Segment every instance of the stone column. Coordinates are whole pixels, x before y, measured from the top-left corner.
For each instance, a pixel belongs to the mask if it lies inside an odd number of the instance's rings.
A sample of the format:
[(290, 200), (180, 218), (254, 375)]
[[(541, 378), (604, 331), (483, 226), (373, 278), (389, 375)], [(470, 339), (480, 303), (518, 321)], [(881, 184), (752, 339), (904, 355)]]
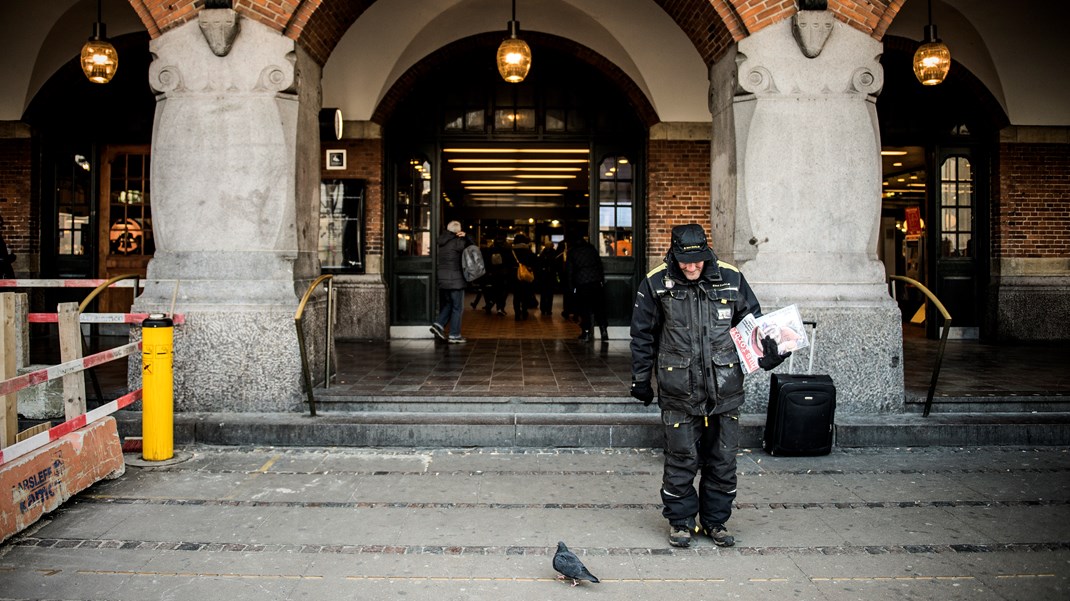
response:
[[(319, 164), (318, 124), (320, 67), (289, 39), (256, 22), (243, 19), (233, 45), (217, 56), (194, 21), (167, 32), (149, 43), (154, 59), (149, 70), (149, 83), (158, 94), (152, 142), (152, 215), (157, 249), (149, 265), (145, 291), (135, 302), (133, 311), (170, 311), (185, 314), (186, 324), (176, 327), (174, 355), (176, 409), (182, 411), (284, 411), (300, 409), (304, 396), (294, 314), (301, 296), (318, 270), (316, 249)], [(322, 350), (322, 301), (306, 308), (306, 321), (320, 326), (305, 328), (316, 357)]]
[[(887, 293), (883, 266), (875, 257), (881, 204), (880, 140), (874, 100), (882, 88), (881, 43), (831, 18), (828, 39), (817, 55), (809, 59), (793, 34), (791, 19), (766, 28), (743, 41), (711, 69), (711, 107), (713, 126), (711, 193), (714, 247), (722, 258), (739, 266), (754, 288), (766, 312), (795, 303), (805, 318), (820, 322), (814, 371), (832, 375), (839, 391), (839, 413), (864, 413), (902, 410), (903, 395), (900, 310)], [(769, 378), (751, 377), (747, 410), (764, 412)]]

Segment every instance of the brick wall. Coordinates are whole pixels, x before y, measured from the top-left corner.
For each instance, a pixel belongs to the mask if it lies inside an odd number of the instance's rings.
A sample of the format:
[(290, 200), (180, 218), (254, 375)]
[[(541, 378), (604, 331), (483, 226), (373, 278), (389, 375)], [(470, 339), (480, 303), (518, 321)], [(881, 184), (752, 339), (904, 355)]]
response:
[(31, 140), (27, 136), (26, 137), (0, 138), (0, 213), (5, 221), (1, 232), (10, 252), (17, 253), (16, 271), (25, 271), (23, 266), (32, 252), (36, 252), (39, 241), (35, 234), (38, 226), (31, 210), (31, 167), (32, 161)]
[(993, 206), (993, 252), (997, 258), (1070, 258), (1070, 144), (1022, 143), (1001, 143), (999, 153), (999, 197)]
[(711, 148), (709, 140), (649, 140), (648, 145), (648, 163), (647, 252), (648, 264), (659, 262), (669, 248), (672, 226), (693, 222), (701, 224), (710, 233), (710, 156)]
[[(322, 178), (352, 178), (366, 180), (365, 221), (365, 255), (383, 256), (383, 233), (385, 229), (383, 173), (383, 146), (381, 137), (367, 139), (345, 139), (324, 145)], [(346, 170), (325, 170), (326, 149), (347, 149)]]

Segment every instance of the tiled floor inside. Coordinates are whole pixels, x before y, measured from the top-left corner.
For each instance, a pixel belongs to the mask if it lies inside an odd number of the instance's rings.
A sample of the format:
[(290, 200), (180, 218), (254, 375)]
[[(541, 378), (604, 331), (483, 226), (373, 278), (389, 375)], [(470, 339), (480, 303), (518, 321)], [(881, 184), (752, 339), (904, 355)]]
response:
[[(339, 342), (338, 347), (338, 375), (332, 390), (338, 387), (355, 394), (419, 395), (625, 396), (630, 382), (630, 353), (627, 339), (581, 343), (576, 340), (581, 329), (560, 315), (560, 297), (556, 299), (554, 315), (544, 316), (534, 310), (526, 321), (516, 321), (510, 307), (505, 317), (466, 306), (461, 330), (469, 343), (454, 346), (431, 340), (397, 340), (377, 342)], [(937, 385), (937, 396), (1070, 396), (1070, 357), (1057, 345), (992, 345), (973, 340), (948, 340)], [(925, 339), (922, 328), (907, 324), (904, 328), (904, 381), (909, 398), (924, 397), (929, 387), (940, 341)]]

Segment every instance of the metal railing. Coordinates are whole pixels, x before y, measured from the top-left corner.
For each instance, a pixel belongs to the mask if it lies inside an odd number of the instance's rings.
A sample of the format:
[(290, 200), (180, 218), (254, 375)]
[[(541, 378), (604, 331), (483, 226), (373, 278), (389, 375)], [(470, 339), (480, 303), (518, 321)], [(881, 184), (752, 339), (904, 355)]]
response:
[[(92, 290), (78, 306), (78, 313), (81, 314), (97, 296), (117, 282), (125, 280), (133, 279), (133, 293), (136, 298), (139, 287), (141, 276), (134, 274), (125, 274), (110, 278), (105, 281)], [(104, 396), (94, 368), (90, 367), (85, 370), (89, 377), (95, 395), (98, 403), (104, 403)], [(81, 328), (78, 329), (79, 337), (82, 343), (82, 349), (83, 355), (89, 354), (89, 345), (81, 333)]]
[[(934, 395), (937, 384), (947, 339), (951, 328), (952, 318), (940, 300), (925, 286), (921, 282), (905, 276), (889, 275), (889, 279), (902, 281), (915, 287), (922, 292), (940, 313), (944, 319), (944, 325), (938, 349), (936, 361), (934, 366), (930, 385), (928, 390), (923, 413), (923, 417), (928, 417), (930, 413)], [(892, 295), (895, 299), (894, 281), (892, 287)]]
[(302, 366), (302, 373), (306, 388), (310, 412), (310, 416), (316, 417), (315, 401), (302, 324), (304, 309), (310, 297), (319, 284), (325, 281), (327, 282), (327, 304), (324, 373), (324, 387), (329, 389), (331, 357), (331, 347), (333, 332), (333, 275), (327, 274), (319, 277), (312, 282), (303, 296), (294, 317)]

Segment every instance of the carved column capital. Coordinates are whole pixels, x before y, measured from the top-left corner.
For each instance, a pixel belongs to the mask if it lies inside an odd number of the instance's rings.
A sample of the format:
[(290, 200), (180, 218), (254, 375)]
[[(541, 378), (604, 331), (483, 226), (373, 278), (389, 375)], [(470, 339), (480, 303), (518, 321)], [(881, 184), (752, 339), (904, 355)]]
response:
[(884, 78), (879, 60), (883, 46), (871, 38), (833, 19), (830, 30), (831, 34), (821, 50), (811, 58), (797, 50), (795, 27), (786, 20), (760, 31), (739, 43), (736, 59), (738, 93), (747, 93), (762, 96), (781, 95), (830, 96), (862, 94), (876, 96), (882, 90)]
[[(154, 58), (149, 68), (149, 84), (155, 92), (167, 94), (230, 93), (294, 93), (298, 84), (298, 74), (295, 64), (295, 42), (256, 22), (247, 22), (241, 36), (233, 39), (233, 44), (225, 54), (220, 55), (205, 43), (201, 26), (191, 22), (167, 32), (150, 42), (150, 51)], [(224, 12), (228, 9), (214, 9)]]

